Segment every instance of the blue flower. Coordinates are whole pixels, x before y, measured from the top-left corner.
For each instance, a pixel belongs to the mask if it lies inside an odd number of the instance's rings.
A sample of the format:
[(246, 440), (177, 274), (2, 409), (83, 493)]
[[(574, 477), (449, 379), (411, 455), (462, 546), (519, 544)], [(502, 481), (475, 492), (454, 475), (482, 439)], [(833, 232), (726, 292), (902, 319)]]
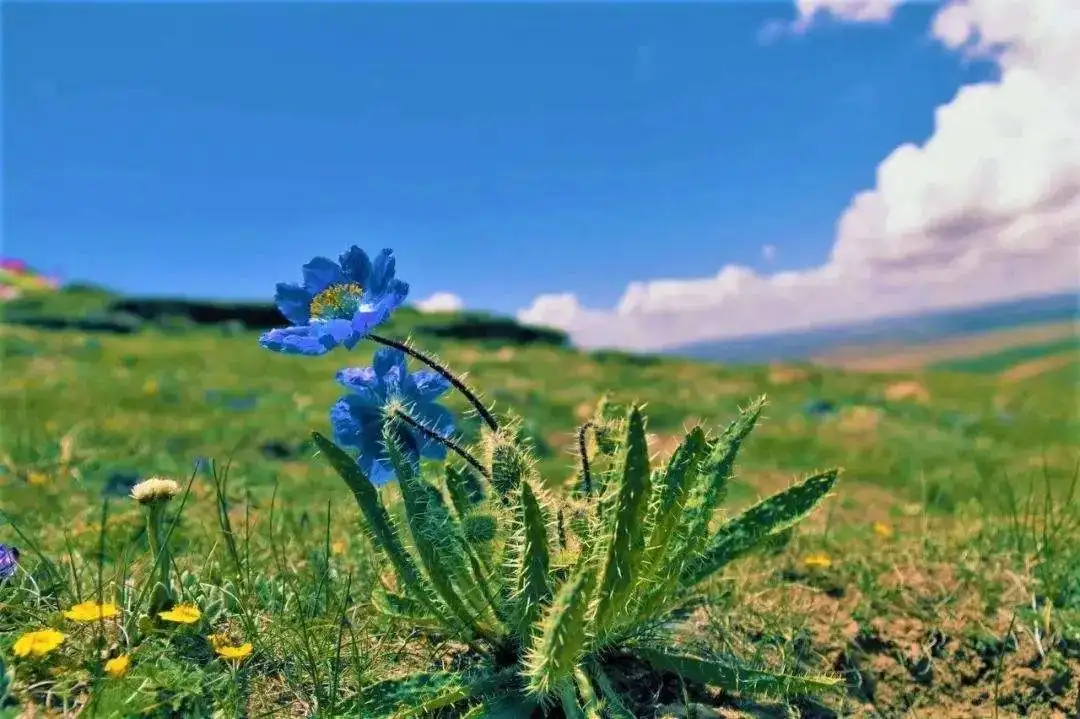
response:
[(6, 579), (14, 575), (20, 554), (19, 550), (15, 547), (4, 544), (0, 544), (0, 580)]
[[(450, 388), (450, 382), (436, 372), (426, 370), (408, 373), (404, 353), (394, 348), (383, 347), (375, 352), (372, 367), (343, 369), (337, 373), (336, 380), (352, 391), (331, 406), (330, 414), (335, 440), (342, 446), (359, 450), (358, 464), (374, 485), (380, 486), (395, 479), (396, 475), (387, 455), (381, 435), (387, 404), (399, 403), (413, 420), (444, 437), (454, 431), (454, 421), (451, 412), (434, 401)], [(419, 458), (445, 459), (446, 446), (413, 427), (398, 422), (398, 436), (407, 460), (418, 466)]]
[(338, 264), (324, 257), (316, 257), (303, 266), (303, 285), (279, 283), (276, 288), (275, 301), (280, 311), (292, 325), (264, 333), (259, 341), (264, 348), (289, 354), (322, 355), (340, 344), (351, 349), (377, 326), (387, 320), (394, 310), (404, 302), (409, 290), (408, 284), (394, 278), (396, 261), (392, 250), (385, 249), (372, 261), (365, 252), (354, 245), (340, 256)]

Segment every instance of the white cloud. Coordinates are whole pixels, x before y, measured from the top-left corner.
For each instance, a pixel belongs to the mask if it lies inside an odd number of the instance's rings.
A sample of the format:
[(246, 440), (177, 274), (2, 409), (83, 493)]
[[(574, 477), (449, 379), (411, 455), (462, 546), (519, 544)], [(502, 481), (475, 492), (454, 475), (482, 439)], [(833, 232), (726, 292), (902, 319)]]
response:
[[(630, 283), (615, 309), (586, 309), (570, 294), (540, 296), (518, 314), (523, 321), (565, 328), (579, 345), (656, 349), (712, 338), (783, 330), (1072, 289), (1080, 286), (1080, 132), (1080, 42), (1080, 4), (1074, 0), (951, 0), (935, 16), (930, 33), (945, 46), (962, 53), (993, 58), (1001, 70), (1000, 80), (962, 87), (951, 101), (936, 109), (934, 132), (924, 145), (903, 144), (878, 165), (874, 188), (856, 194), (838, 220), (836, 240), (824, 265), (802, 271), (761, 274), (740, 266), (726, 266), (711, 278)], [(827, 8), (838, 17), (855, 23), (887, 20), (895, 1), (797, 0), (800, 17), (810, 18)]]
[(463, 300), (458, 296), (454, 294), (445, 292), (437, 292), (427, 298), (416, 302), (415, 305), (420, 311), (428, 313), (437, 312), (451, 312), (461, 310), (464, 306)]
[(798, 32), (806, 30), (819, 18), (829, 16), (837, 20), (849, 22), (885, 22), (891, 19), (896, 7), (902, 0), (795, 0), (797, 16), (792, 29)]
[(770, 262), (775, 259), (777, 252), (775, 245), (767, 244), (763, 246), (761, 252), (763, 261)]

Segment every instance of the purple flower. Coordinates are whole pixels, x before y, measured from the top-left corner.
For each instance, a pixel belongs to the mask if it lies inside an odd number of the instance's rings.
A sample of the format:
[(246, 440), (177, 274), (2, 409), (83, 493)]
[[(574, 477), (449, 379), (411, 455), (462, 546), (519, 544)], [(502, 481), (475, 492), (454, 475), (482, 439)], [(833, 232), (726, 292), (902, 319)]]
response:
[(0, 544), (0, 580), (4, 580), (14, 575), (18, 562), (20, 554), (19, 550), (15, 547), (4, 544)]

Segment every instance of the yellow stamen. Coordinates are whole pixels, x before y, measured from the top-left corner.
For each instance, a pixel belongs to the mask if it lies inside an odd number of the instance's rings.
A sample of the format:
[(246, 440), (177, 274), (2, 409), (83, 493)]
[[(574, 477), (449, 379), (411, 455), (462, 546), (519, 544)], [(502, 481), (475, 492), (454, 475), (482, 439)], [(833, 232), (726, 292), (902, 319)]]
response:
[(314, 319), (347, 319), (355, 312), (363, 293), (363, 288), (355, 283), (344, 283), (332, 285), (316, 295), (312, 300), (309, 307), (310, 316)]

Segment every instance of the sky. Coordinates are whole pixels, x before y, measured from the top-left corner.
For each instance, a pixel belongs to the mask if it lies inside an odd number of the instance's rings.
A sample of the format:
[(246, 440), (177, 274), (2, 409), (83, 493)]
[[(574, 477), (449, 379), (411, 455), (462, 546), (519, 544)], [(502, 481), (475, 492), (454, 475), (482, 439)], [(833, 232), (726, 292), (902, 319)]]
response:
[(883, 0), (748, 1), (720, 3), (541, 2), (527, 3), (5, 3), (2, 32), (2, 253), (69, 280), (91, 281), (126, 293), (269, 300), (278, 281), (299, 281), (301, 265), (317, 254), (334, 258), (350, 245), (396, 251), (399, 277), (411, 284), (411, 299), (427, 309), (477, 308), (565, 329), (578, 345), (656, 349), (716, 338), (785, 330), (1080, 287), (1080, 92), (1079, 5), (1073, 0), (959, 0), (917, 4)]

